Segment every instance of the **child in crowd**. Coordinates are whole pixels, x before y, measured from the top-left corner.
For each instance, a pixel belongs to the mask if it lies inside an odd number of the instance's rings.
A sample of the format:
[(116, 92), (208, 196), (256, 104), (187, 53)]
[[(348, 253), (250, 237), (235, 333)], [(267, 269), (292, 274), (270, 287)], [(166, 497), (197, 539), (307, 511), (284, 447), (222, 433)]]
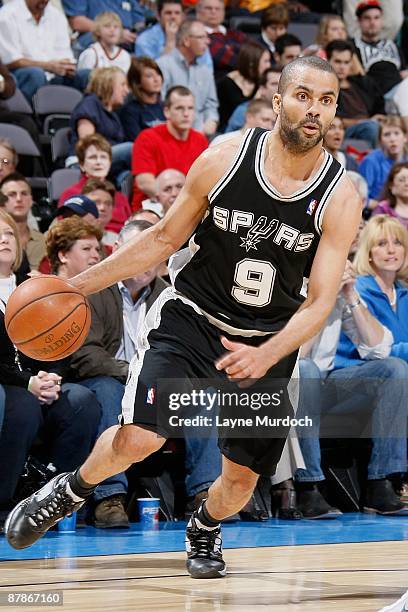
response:
[(90, 69), (115, 66), (121, 68), (126, 74), (130, 66), (131, 57), (129, 53), (124, 49), (118, 46), (122, 36), (123, 27), (120, 19), (116, 13), (106, 11), (99, 14), (95, 19), (95, 26), (94, 35), (96, 42), (83, 51), (78, 60), (78, 69)]

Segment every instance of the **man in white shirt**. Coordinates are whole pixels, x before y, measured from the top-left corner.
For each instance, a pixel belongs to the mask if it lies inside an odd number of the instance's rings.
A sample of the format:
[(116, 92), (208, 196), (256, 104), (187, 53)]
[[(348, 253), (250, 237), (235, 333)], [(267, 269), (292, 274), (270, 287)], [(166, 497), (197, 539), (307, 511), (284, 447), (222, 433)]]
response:
[(71, 48), (70, 43), (68, 23), (64, 14), (53, 6), (46, 0), (14, 0), (0, 9), (0, 56), (4, 64), (12, 71), (18, 86), (30, 102), (38, 88), (48, 83), (63, 84), (82, 89), (86, 86), (89, 71), (76, 72), (76, 63)]

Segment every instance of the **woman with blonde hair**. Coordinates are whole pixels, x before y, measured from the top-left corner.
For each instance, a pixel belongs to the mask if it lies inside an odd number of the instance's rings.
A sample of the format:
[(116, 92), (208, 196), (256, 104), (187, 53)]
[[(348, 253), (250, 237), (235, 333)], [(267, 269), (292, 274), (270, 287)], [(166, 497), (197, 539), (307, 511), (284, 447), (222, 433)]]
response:
[[(356, 299), (348, 308), (359, 317), (363, 316), (365, 308), (384, 327), (384, 336), (389, 333), (389, 339), (372, 348), (371, 357), (363, 359), (353, 341), (342, 332), (337, 350), (335, 364), (336, 372), (348, 372), (349, 379), (344, 378), (343, 385), (348, 391), (352, 390), (353, 378), (360, 384), (353, 394), (354, 401), (361, 395), (361, 400), (357, 400), (364, 409), (372, 410), (371, 425), (373, 447), (368, 472), (368, 480), (364, 505), (365, 511), (385, 515), (408, 515), (408, 509), (394, 489), (392, 482), (397, 483), (395, 476), (407, 473), (407, 436), (406, 432), (408, 408), (406, 383), (408, 375), (408, 291), (401, 281), (406, 280), (408, 272), (408, 232), (399, 221), (386, 215), (378, 215), (370, 219), (361, 233), (359, 245), (354, 260), (354, 266), (357, 276), (354, 287)], [(365, 407), (366, 395), (374, 394)], [(362, 374), (355, 376), (361, 367)], [(394, 487), (399, 488), (401, 482)]]
[(116, 66), (123, 70), (126, 74), (130, 66), (131, 56), (126, 50), (118, 46), (121, 40), (123, 31), (123, 26), (121, 20), (117, 14), (113, 12), (105, 11), (96, 16), (94, 23), (94, 28), (93, 35), (96, 41), (84, 50), (79, 57), (77, 66), (78, 70), (83, 69), (87, 69), (92, 70), (96, 68)]
[(70, 127), (71, 127), (69, 156), (66, 162), (67, 167), (78, 161), (75, 155), (75, 145), (78, 140), (87, 136), (97, 133), (105, 137), (112, 147), (112, 165), (111, 172), (119, 183), (118, 175), (123, 171), (130, 169), (130, 162), (132, 143), (125, 141), (125, 136), (122, 124), (116, 110), (123, 104), (128, 92), (127, 78), (124, 72), (118, 67), (96, 68), (92, 73), (84, 98), (80, 101), (71, 114)]

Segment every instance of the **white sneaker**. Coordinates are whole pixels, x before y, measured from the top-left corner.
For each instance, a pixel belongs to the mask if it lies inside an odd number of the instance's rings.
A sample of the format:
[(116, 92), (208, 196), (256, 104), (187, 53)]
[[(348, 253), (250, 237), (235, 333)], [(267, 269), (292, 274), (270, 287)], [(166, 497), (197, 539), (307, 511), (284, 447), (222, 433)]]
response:
[(394, 603), (381, 609), (379, 612), (408, 612), (408, 591), (406, 591), (400, 598), (399, 600)]

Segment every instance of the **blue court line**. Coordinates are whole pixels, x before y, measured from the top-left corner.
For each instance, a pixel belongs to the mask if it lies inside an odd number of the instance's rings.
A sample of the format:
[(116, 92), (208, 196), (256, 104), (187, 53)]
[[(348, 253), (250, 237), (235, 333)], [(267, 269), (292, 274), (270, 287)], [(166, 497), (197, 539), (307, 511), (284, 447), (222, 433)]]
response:
[[(273, 519), (260, 523), (238, 522), (223, 525), (224, 548), (243, 548), (306, 545), (408, 540), (408, 517), (380, 517), (355, 513), (351, 513), (334, 520), (288, 521)], [(105, 530), (88, 527), (78, 530), (72, 534), (61, 534), (56, 531), (52, 531), (30, 548), (19, 551), (13, 550), (7, 543), (4, 536), (0, 536), (0, 561), (52, 558), (68, 558), (90, 556), (136, 554), (162, 552), (175, 552), (184, 550), (184, 535), (186, 522), (161, 522), (157, 530), (145, 530), (137, 523), (132, 524), (129, 530)]]

